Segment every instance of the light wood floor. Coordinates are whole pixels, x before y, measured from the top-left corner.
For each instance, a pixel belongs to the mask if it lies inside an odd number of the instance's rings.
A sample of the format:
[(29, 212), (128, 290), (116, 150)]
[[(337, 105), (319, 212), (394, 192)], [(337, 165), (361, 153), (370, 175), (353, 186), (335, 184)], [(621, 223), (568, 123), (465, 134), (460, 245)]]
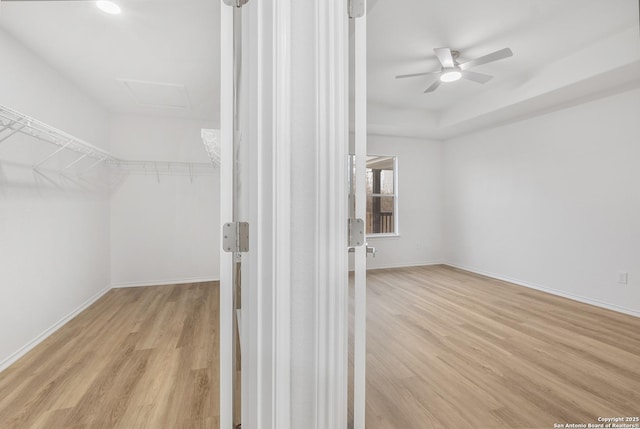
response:
[(114, 289), (38, 346), (15, 364), (0, 374), (0, 429), (138, 428), (160, 429), (217, 428), (219, 411), (218, 388), (218, 347), (219, 289), (216, 282), (187, 285), (121, 289)]
[(597, 423), (597, 417), (640, 416), (640, 319), (568, 300), (522, 287), (442, 266), (370, 271), (368, 277), (367, 429), (488, 428), (553, 428), (555, 423)]
[[(596, 423), (597, 417), (640, 416), (640, 319), (627, 316), (442, 266), (403, 269), (371, 271), (368, 276), (367, 428), (421, 429), (434, 428), (553, 428), (554, 423)], [(0, 429), (47, 428), (140, 428), (161, 429), (218, 427), (218, 287), (215, 283), (113, 290), (0, 375)]]

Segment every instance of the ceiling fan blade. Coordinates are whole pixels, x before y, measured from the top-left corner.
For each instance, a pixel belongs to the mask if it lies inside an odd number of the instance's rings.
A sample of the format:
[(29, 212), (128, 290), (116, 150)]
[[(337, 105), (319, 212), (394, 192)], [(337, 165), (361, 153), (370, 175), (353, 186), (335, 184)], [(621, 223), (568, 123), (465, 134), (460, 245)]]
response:
[(420, 76), (440, 73), (440, 71), (436, 71), (432, 72), (427, 72), (415, 73), (411, 74), (399, 75), (395, 76), (396, 79), (400, 79), (405, 78)]
[(485, 74), (469, 71), (462, 71), (462, 76), (467, 79), (479, 83), (484, 84), (493, 78), (494, 77), (486, 74)]
[(470, 68), (491, 62), (499, 60), (506, 58), (511, 57), (513, 54), (510, 48), (505, 48), (494, 52), (464, 63), (459, 65), (462, 70), (466, 70)]
[(441, 83), (440, 79), (438, 79), (430, 86), (423, 92), (425, 93), (429, 93), (434, 91), (439, 87)]
[(59, 1), (76, 1), (80, 2), (95, 1), (93, 0), (0, 0), (2, 2), (40, 2)]
[(454, 67), (454, 62), (451, 50), (448, 48), (435, 48), (434, 51), (439, 60), (443, 67), (447, 68)]

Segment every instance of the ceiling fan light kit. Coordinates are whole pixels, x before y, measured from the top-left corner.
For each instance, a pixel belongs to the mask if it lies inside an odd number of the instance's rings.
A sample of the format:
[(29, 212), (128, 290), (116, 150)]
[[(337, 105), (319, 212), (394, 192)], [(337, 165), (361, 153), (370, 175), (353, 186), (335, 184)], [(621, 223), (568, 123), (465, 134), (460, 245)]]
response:
[(481, 73), (469, 71), (468, 69), (491, 62), (500, 60), (514, 55), (509, 48), (505, 48), (464, 63), (458, 63), (459, 52), (446, 48), (436, 48), (434, 51), (441, 65), (441, 71), (436, 71), (424, 72), (401, 75), (397, 75), (396, 79), (430, 75), (434, 75), (439, 78), (423, 92), (427, 93), (435, 91), (440, 85), (440, 83), (449, 83), (457, 81), (463, 78), (473, 81), (477, 83), (484, 84), (493, 78), (492, 76)]
[(105, 0), (99, 0), (97, 1), (96, 2), (96, 6), (101, 10), (106, 13), (116, 15), (114, 14), (119, 14), (121, 13), (121, 9), (118, 5), (111, 1)]
[(458, 80), (462, 77), (462, 73), (459, 67), (453, 67), (449, 68), (443, 68), (441, 73), (440, 75), (440, 79), (441, 81), (446, 83), (453, 82)]

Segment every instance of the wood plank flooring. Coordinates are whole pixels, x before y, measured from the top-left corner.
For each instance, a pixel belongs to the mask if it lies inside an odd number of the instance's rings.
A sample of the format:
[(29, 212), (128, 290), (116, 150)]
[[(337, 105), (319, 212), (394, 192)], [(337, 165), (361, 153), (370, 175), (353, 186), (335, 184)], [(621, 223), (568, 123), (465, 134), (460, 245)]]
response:
[(640, 319), (444, 266), (423, 267), (370, 271), (368, 275), (367, 356), (367, 429), (486, 428), (554, 428), (554, 423), (595, 424), (598, 417), (640, 416)]
[(219, 405), (218, 348), (219, 288), (217, 282), (134, 288), (112, 290), (17, 362), (0, 374), (0, 429), (147, 428), (153, 429), (172, 428), (218, 428)]
[[(597, 417), (640, 416), (640, 319), (635, 318), (447, 267), (437, 266), (369, 271), (368, 280), (367, 429), (488, 428), (553, 428), (555, 423), (597, 423)], [(113, 290), (0, 375), (0, 429), (122, 428), (131, 429), (218, 428), (218, 345), (219, 289), (216, 283)]]

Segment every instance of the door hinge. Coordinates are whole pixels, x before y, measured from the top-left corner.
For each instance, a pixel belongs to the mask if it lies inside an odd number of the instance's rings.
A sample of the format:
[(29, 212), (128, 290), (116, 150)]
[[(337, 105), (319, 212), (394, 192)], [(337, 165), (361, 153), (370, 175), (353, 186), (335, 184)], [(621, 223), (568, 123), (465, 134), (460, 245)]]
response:
[(365, 224), (363, 220), (358, 218), (350, 218), (348, 221), (348, 227), (349, 247), (357, 247), (362, 246), (365, 242)]
[(364, 16), (365, 10), (366, 0), (348, 0), (348, 6), (349, 18), (359, 18)]
[(224, 223), (222, 230), (222, 247), (225, 252), (249, 252), (249, 223), (245, 222), (232, 222), (230, 223)]
[(226, 5), (236, 7), (241, 7), (247, 3), (248, 3), (249, 0), (223, 0)]

